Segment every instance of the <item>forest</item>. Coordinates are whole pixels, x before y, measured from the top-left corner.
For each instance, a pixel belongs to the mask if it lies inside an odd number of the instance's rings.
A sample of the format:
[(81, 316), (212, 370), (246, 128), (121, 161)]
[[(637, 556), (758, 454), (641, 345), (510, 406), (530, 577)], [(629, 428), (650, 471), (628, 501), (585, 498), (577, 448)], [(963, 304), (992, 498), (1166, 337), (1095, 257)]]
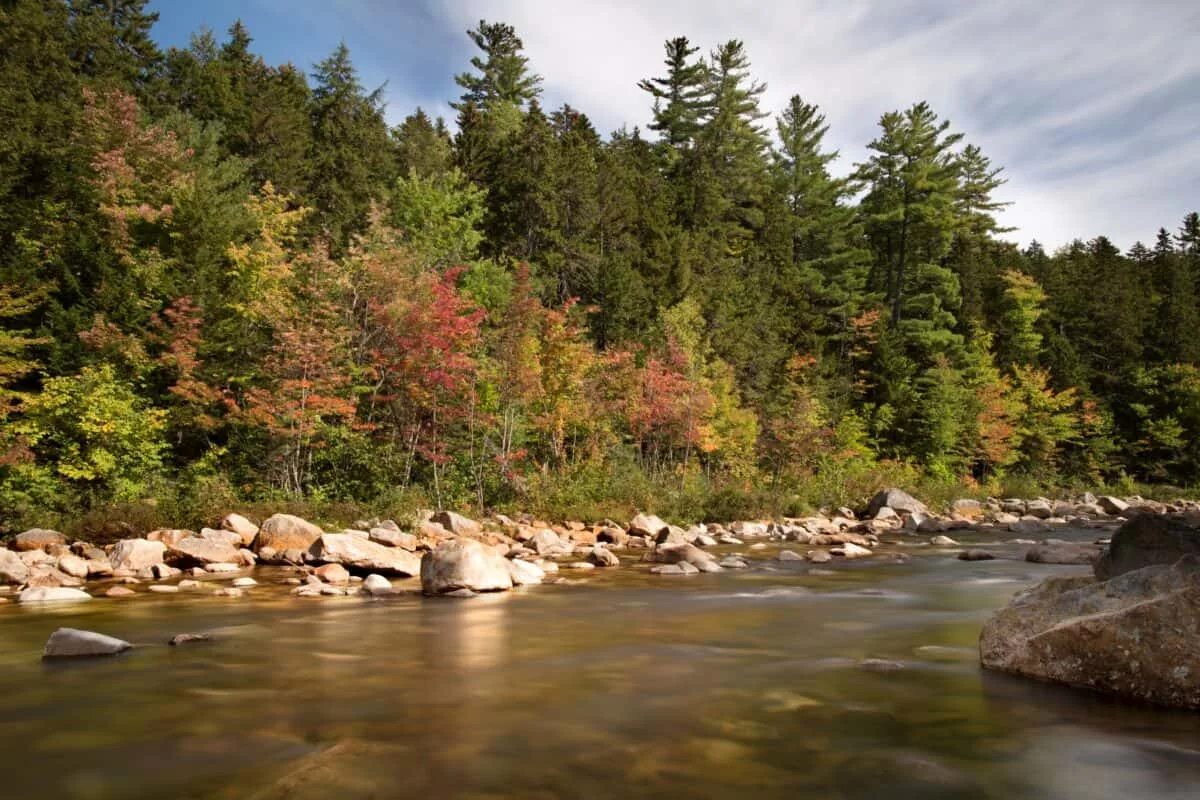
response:
[(1194, 487), (1200, 482), (1200, 218), (1188, 209), (1124, 253), (1102, 235), (1049, 251), (1013, 244), (997, 218), (1004, 171), (924, 101), (882, 114), (863, 163), (836, 165), (821, 110), (796, 93), (782, 110), (762, 107), (763, 85), (742, 42), (666, 41), (661, 72), (636, 85), (654, 119), (647, 127), (598, 132), (582, 109), (541, 105), (541, 78), (511, 25), (482, 21), (468, 33), (477, 50), (458, 76), (453, 120), (434, 119), (419, 108), (389, 127), (380, 91), (363, 86), (344, 44), (317, 65), (266, 64), (245, 26), (196, 33), (187, 49), (160, 49), (145, 0), (4, 0), (0, 15), (0, 532), (111, 513), (135, 524), (202, 517), (237, 504), (307, 505), (327, 515), (428, 505), (597, 517), (642, 508), (699, 520), (851, 504), (883, 484), (978, 495), (1123, 485)]

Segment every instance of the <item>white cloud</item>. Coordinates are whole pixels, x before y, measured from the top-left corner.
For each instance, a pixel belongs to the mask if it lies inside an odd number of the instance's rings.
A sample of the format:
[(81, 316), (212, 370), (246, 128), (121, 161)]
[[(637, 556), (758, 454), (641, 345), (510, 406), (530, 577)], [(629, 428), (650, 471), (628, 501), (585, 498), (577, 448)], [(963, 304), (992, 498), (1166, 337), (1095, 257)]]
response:
[(589, 114), (601, 129), (646, 123), (650, 104), (636, 86), (638, 79), (662, 73), (662, 41), (682, 33), (706, 50), (729, 38), (744, 39), (757, 77), (769, 83), (764, 108), (777, 112), (794, 92), (821, 106), (831, 125), (829, 145), (842, 151), (841, 169), (863, 158), (880, 113), (924, 99), (1006, 169), (1009, 180), (1001, 198), (1016, 202), (1005, 220), (1021, 229), (1012, 236), (1025, 242), (1035, 237), (1051, 246), (1104, 233), (1125, 248), (1137, 238), (1150, 239), (1158, 226), (1175, 226), (1184, 213), (1200, 205), (1200, 83), (1200, 3), (1163, 1), (1134, 4), (1118, 0), (1010, 0), (1000, 3), (983, 0), (807, 0), (779, 2), (692, 0), (577, 2), (542, 0), (442, 0), (430, 8), (452, 30), (465, 30), (482, 18), (512, 22), (524, 40), (534, 68), (544, 76), (547, 104), (567, 102)]

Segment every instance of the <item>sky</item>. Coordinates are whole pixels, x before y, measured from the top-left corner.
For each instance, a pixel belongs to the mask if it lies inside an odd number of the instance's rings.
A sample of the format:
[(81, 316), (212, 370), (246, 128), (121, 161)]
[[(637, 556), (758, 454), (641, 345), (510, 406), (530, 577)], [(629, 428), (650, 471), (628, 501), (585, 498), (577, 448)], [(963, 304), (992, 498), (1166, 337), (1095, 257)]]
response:
[(1012, 203), (1000, 220), (1015, 230), (1006, 237), (1024, 244), (1035, 238), (1051, 249), (1074, 239), (1106, 235), (1124, 249), (1139, 239), (1151, 244), (1159, 227), (1175, 230), (1185, 213), (1200, 209), (1200, 2), (1190, 0), (659, 0), (240, 0), (151, 0), (161, 17), (154, 33), (163, 46), (186, 46), (191, 33), (204, 26), (222, 34), (239, 17), (255, 39), (254, 49), (271, 63), (291, 62), (307, 70), (344, 40), (367, 88), (385, 85), (388, 121), (397, 123), (418, 105), (453, 120), (448, 102), (459, 95), (452, 76), (467, 69), (475, 48), (464, 32), (483, 18), (515, 25), (534, 69), (544, 77), (544, 106), (568, 103), (588, 115), (602, 132), (645, 124), (651, 115), (649, 97), (635, 87), (639, 79), (663, 74), (663, 41), (683, 34), (706, 51), (731, 38), (744, 40), (756, 78), (767, 83), (762, 109), (777, 114), (794, 93), (820, 106), (831, 128), (825, 143), (841, 153), (833, 171), (845, 174), (866, 157), (881, 114), (924, 100), (991, 158), (1009, 180), (997, 197)]

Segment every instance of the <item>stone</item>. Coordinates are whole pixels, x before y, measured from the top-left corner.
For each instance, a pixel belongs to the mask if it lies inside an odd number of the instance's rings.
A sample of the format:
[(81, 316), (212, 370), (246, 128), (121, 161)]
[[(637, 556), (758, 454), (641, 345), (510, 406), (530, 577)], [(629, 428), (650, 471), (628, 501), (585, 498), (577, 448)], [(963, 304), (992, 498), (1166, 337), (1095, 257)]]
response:
[(871, 550), (851, 542), (847, 542), (836, 547), (830, 548), (829, 552), (833, 555), (849, 559), (861, 558), (873, 555)]
[(193, 531), (184, 529), (159, 529), (146, 534), (147, 541), (160, 542), (169, 548), (181, 540), (197, 535)]
[(341, 564), (335, 563), (326, 564), (314, 570), (314, 574), (324, 582), (334, 584), (340, 584), (349, 583), (350, 578), (350, 574)]
[(78, 556), (69, 553), (60, 557), (57, 565), (59, 570), (68, 575), (79, 579), (87, 578), (89, 571), (88, 565), (86, 561)]
[(23, 551), (44, 550), (52, 546), (67, 546), (67, 538), (62, 534), (54, 530), (34, 528), (16, 535), (13, 540), (12, 546), (15, 551)]
[(372, 527), (368, 533), (370, 541), (390, 547), (396, 547), (413, 552), (417, 549), (418, 541), (414, 534), (404, 532), (388, 527)]
[(23, 590), (18, 596), (18, 601), (23, 604), (57, 603), (76, 602), (91, 600), (91, 596), (81, 590), (73, 588), (49, 586), (45, 587), (34, 587)]
[(900, 515), (893, 509), (887, 506), (881, 506), (871, 517), (871, 519), (883, 522), (885, 521), (896, 520), (900, 518)]
[(572, 552), (573, 548), (569, 543), (563, 542), (555, 532), (547, 528), (542, 528), (533, 531), (525, 545), (538, 554), (544, 556), (551, 555), (568, 554)]
[(507, 559), (510, 576), (514, 586), (529, 585), (535, 585), (543, 582), (546, 572), (543, 568), (531, 562), (520, 559)]
[(606, 543), (618, 548), (623, 548), (627, 545), (629, 538), (629, 534), (618, 528), (609, 526), (603, 528), (597, 533), (596, 540), (599, 543)]
[(248, 547), (252, 545), (259, 531), (259, 527), (242, 515), (235, 513), (231, 513), (223, 517), (219, 524), (220, 529), (233, 532), (239, 535), (242, 546)]
[(237, 598), (244, 596), (244, 590), (236, 587), (226, 587), (218, 590), (213, 593), (214, 596), (221, 597)]
[(659, 565), (651, 568), (650, 572), (654, 574), (665, 575), (695, 575), (700, 573), (699, 569), (685, 562), (680, 563)]
[(978, 500), (967, 498), (962, 498), (954, 501), (951, 505), (950, 509), (953, 516), (962, 519), (976, 519), (982, 516), (984, 510), (982, 505)]
[(208, 574), (221, 574), (241, 571), (243, 567), (239, 563), (225, 562), (216, 562), (205, 565), (202, 572)]
[(52, 633), (45, 646), (42, 657), (45, 659), (56, 658), (116, 655), (132, 648), (130, 643), (107, 635), (71, 628), (59, 628)]
[(980, 657), (983, 668), (1089, 689), (1147, 703), (1195, 710), (1200, 709), (1200, 625), (1200, 560), (1188, 555), (1173, 565), (1155, 565), (1128, 572), (1103, 582), (1091, 577), (1049, 579), (1019, 594), (984, 625), (980, 639)]
[(183, 644), (201, 642), (211, 641), (212, 638), (210, 634), (198, 633), (186, 633), (173, 636), (167, 643), (171, 646), (178, 646)]
[(198, 589), (201, 587), (201, 583), (196, 580), (186, 579), (188, 580), (181, 580), (177, 585), (180, 590), (189, 590)]
[(645, 556), (643, 560), (667, 564), (674, 564), (685, 563), (702, 572), (720, 572), (722, 569), (715, 557), (701, 549), (689, 543), (682, 544), (660, 545)]
[(321, 528), (297, 516), (285, 514), (275, 514), (263, 522), (254, 541), (252, 549), (261, 556), (264, 548), (270, 548), (277, 554), (281, 553), (286, 554), (289, 550), (307, 551), (323, 533)]
[(560, 565), (561, 570), (562, 569), (585, 571), (593, 570), (597, 567), (594, 563), (587, 561), (577, 561), (575, 562), (570, 562)]
[(1107, 549), (1095, 565), (1095, 575), (1103, 581), (1131, 571), (1154, 565), (1170, 565), (1187, 555), (1200, 555), (1200, 528), (1182, 516), (1149, 514), (1139, 514), (1122, 524), (1114, 534)]
[(1068, 565), (1092, 565), (1099, 557), (1102, 551), (1098, 546), (1090, 544), (1048, 541), (1029, 548), (1025, 555), (1025, 561), (1033, 563)]
[(781, 550), (775, 559), (781, 562), (801, 562), (806, 561), (805, 556), (790, 550)]
[(661, 532), (668, 530), (670, 526), (656, 515), (640, 513), (629, 522), (628, 533), (634, 536), (643, 536), (652, 540), (656, 539)]
[(150, 577), (160, 580), (164, 580), (176, 577), (182, 574), (181, 570), (165, 564), (155, 564), (148, 571)]
[(752, 538), (762, 537), (767, 535), (768, 531), (767, 525), (762, 522), (744, 521), (736, 521), (730, 525), (730, 532), (739, 537)]
[(231, 582), (231, 586), (235, 588), (249, 588), (257, 585), (257, 581), (253, 578), (249, 577), (240, 577), (235, 579)]
[(820, 549), (815, 549), (807, 552), (806, 556), (809, 562), (814, 563), (827, 563), (832, 561), (833, 556), (828, 550)]
[(958, 554), (957, 559), (965, 561), (978, 561), (995, 560), (995, 555), (988, 551), (976, 549), (969, 549), (963, 551)]
[(875, 518), (881, 508), (887, 507), (897, 512), (912, 514), (917, 513), (927, 514), (928, 510), (926, 506), (907, 493), (897, 488), (891, 488), (878, 492), (869, 502), (864, 517)]
[(588, 560), (599, 567), (619, 567), (621, 562), (618, 556), (605, 547), (596, 546), (592, 548), (588, 555)]
[(167, 546), (167, 555), (171, 560), (188, 564), (237, 563), (240, 559), (238, 549), (233, 543), (200, 536), (189, 536)]
[(459, 536), (478, 536), (482, 531), (482, 526), (479, 522), (451, 511), (441, 511), (431, 516), (430, 521), (439, 525), (447, 531)]
[(167, 584), (156, 584), (148, 587), (148, 590), (155, 593), (168, 594), (178, 593), (180, 589), (179, 585)]
[(494, 549), (474, 540), (460, 539), (440, 542), (435, 549), (425, 553), (420, 565), (420, 574), (423, 592), (433, 595), (445, 594), (464, 588), (473, 591), (501, 591), (511, 589), (513, 584), (507, 560)]
[(1023, 516), (1026, 512), (1026, 501), (1016, 498), (1003, 499), (1000, 503), (1000, 507), (1003, 512)]
[(745, 569), (749, 568), (749, 563), (741, 557), (734, 555), (728, 555), (718, 563), (723, 569)]
[(310, 551), (316, 561), (339, 564), (346, 568), (402, 576), (417, 576), (421, 570), (421, 559), (413, 553), (401, 548), (387, 546), (350, 534), (336, 534), (326, 533), (320, 535)]
[(386, 578), (378, 574), (372, 573), (366, 577), (361, 588), (364, 592), (373, 596), (384, 596), (393, 594), (395, 591), (390, 581)]
[(1129, 504), (1125, 501), (1119, 498), (1112, 496), (1102, 496), (1096, 500), (1096, 504), (1107, 514), (1116, 515), (1122, 514), (1129, 509)]
[(959, 543), (950, 537), (943, 535), (931, 537), (930, 543), (931, 545), (941, 547), (948, 547), (957, 546)]
[(111, 598), (121, 598), (134, 596), (136, 592), (123, 586), (112, 586), (105, 592), (105, 596)]
[(0, 584), (12, 584), (19, 585), (25, 583), (29, 576), (29, 566), (15, 553), (9, 550), (0, 548)]

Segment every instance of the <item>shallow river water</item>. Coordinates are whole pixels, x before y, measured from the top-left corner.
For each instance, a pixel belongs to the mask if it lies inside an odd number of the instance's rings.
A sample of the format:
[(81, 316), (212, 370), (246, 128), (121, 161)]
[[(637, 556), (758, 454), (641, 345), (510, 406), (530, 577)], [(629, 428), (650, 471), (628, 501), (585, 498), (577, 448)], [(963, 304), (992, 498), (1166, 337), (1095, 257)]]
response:
[[(981, 672), (975, 647), (981, 623), (1016, 591), (1051, 574), (1080, 574), (1086, 569), (1019, 562), (1020, 545), (992, 544), (1006, 559), (970, 563), (954, 560), (956, 549), (886, 546), (911, 557), (904, 564), (880, 557), (821, 569), (771, 561), (777, 548), (749, 552), (754, 569), (693, 577), (650, 576), (642, 568), (560, 574), (577, 582), (470, 599), (290, 598), (285, 587), (259, 586), (239, 600), (186, 594), (105, 600), (57, 610), (0, 606), (0, 798), (122, 798), (320, 798), (871, 798), (1119, 798), (1123, 800), (1200, 797), (1200, 714), (1148, 710), (1078, 692)], [(140, 645), (118, 658), (58, 664), (40, 662), (47, 635), (60, 625), (101, 631)], [(213, 631), (212, 642), (167, 647), (174, 633)]]

